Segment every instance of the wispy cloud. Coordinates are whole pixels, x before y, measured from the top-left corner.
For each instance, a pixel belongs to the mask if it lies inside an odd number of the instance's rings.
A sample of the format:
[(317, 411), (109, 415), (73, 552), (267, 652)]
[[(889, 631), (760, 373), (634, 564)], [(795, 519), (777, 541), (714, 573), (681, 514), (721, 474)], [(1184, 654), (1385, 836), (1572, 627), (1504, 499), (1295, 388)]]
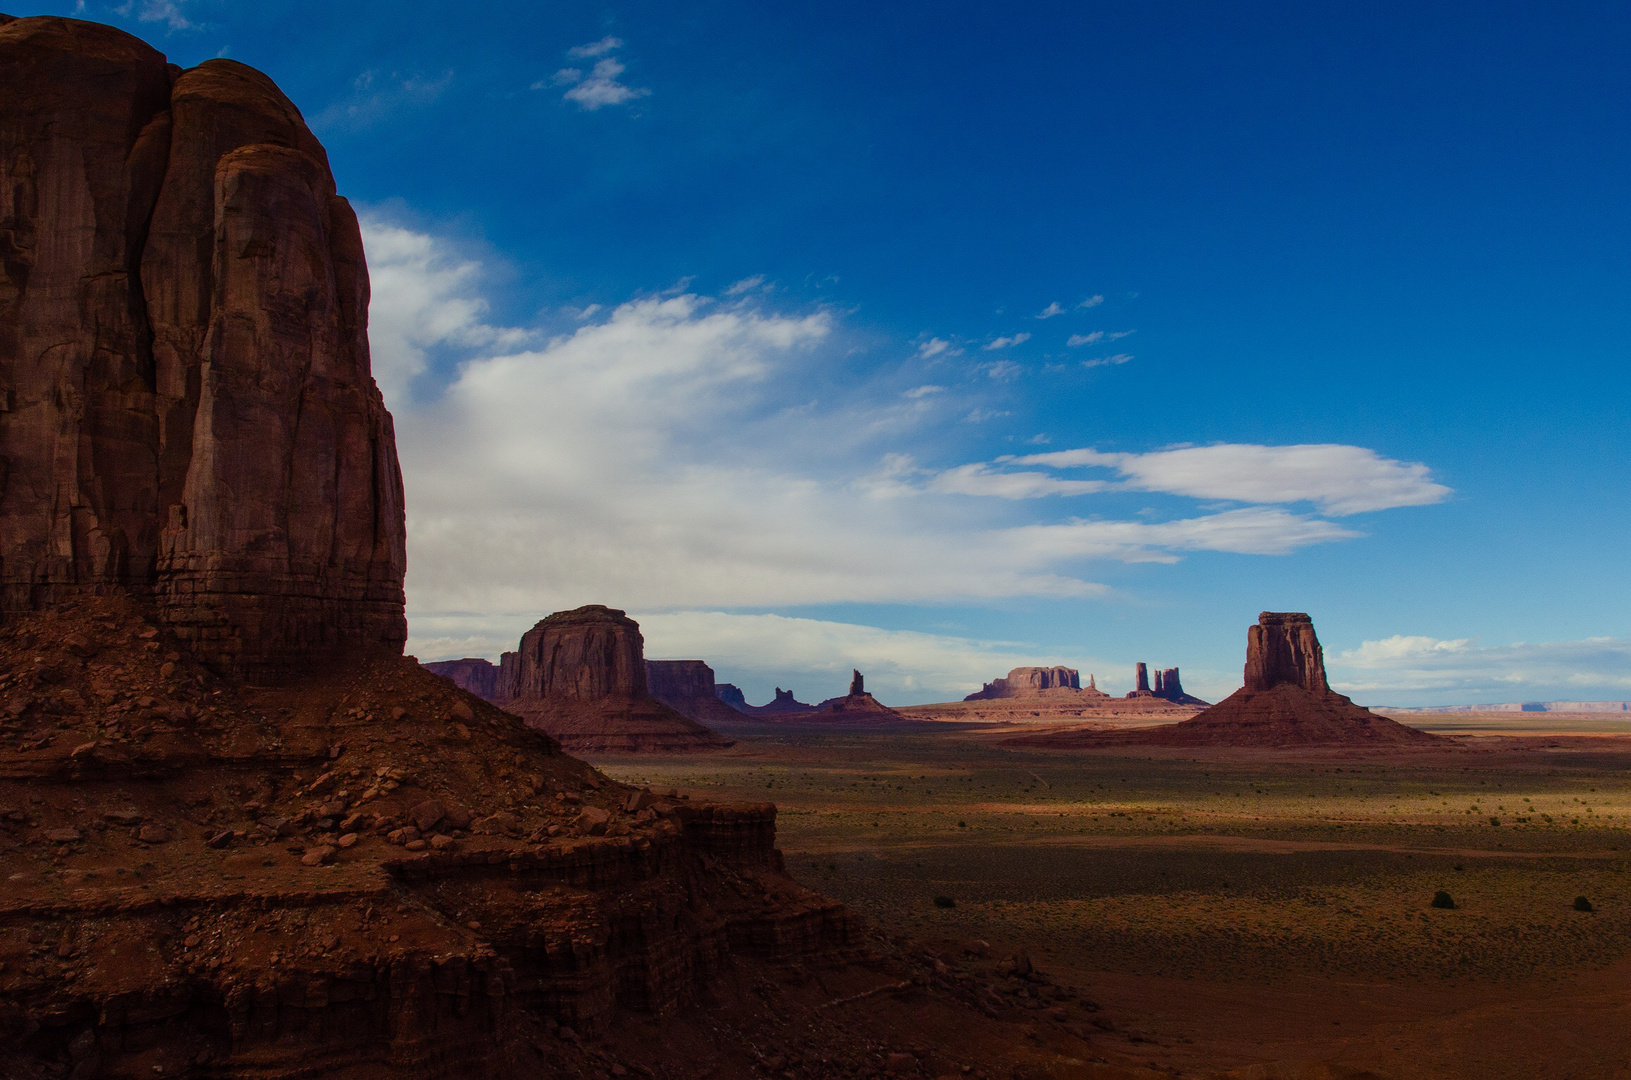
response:
[[(128, 18), (133, 16), (143, 22), (162, 22), (170, 32), (198, 29), (198, 24), (187, 17), (184, 9), (187, 0), (145, 0), (139, 6), (132, 0), (112, 8), (115, 14)], [(85, 14), (85, 5), (81, 2), (75, 5), (75, 15)]]
[(1105, 339), (1105, 332), (1101, 330), (1091, 332), (1087, 334), (1072, 334), (1067, 340), (1067, 346), (1073, 348), (1097, 343)]
[(568, 50), (568, 56), (575, 58), (590, 58), (602, 56), (621, 48), (624, 43), (620, 38), (608, 36), (597, 41), (574, 47)]
[(567, 56), (580, 59), (600, 57), (586, 76), (580, 68), (568, 67), (558, 70), (551, 79), (532, 84), (533, 89), (567, 86), (562, 99), (573, 102), (586, 111), (595, 111), (607, 106), (622, 105), (649, 95), (649, 89), (631, 87), (619, 80), (628, 68), (619, 59), (608, 54), (622, 47), (623, 40), (613, 37), (606, 37), (598, 41), (570, 48)]
[(417, 74), (405, 76), (395, 73), (385, 74), (371, 70), (362, 73), (353, 80), (353, 90), (349, 96), (326, 107), (313, 121), (313, 127), (319, 130), (352, 129), (366, 128), (406, 108), (422, 107), (437, 101), (453, 82), (454, 74), (450, 69), (435, 77)]
[(1042, 320), (1065, 314), (1065, 309), (1056, 302), (1052, 302), (1040, 313), (1036, 317), (1037, 319)]
[[(951, 386), (911, 378), (924, 362), (914, 355), (891, 384), (814, 383), (853, 349), (853, 336), (836, 314), (824, 309), (778, 310), (754, 292), (723, 302), (683, 291), (559, 314), (564, 333), (496, 325), (488, 309), (480, 264), (434, 236), (371, 220), (364, 232), (375, 280), (372, 331), (375, 372), (394, 412), (410, 504), (409, 602), (414, 651), (469, 651), (479, 624), (517, 633), (541, 614), (594, 601), (654, 612), (808, 604), (972, 601), (1019, 596), (1092, 597), (1107, 591), (1090, 577), (1096, 561), (1171, 562), (1199, 550), (1273, 556), (1358, 535), (1342, 525), (1275, 506), (1185, 513), (1174, 520), (1116, 521), (1088, 517), (1015, 523), (1016, 502), (1050, 496), (1090, 499), (1099, 491), (1161, 482), (1215, 499), (1234, 482), (1228, 469), (1158, 468), (1141, 457), (1077, 450), (943, 469), (921, 468), (905, 453), (930, 417), (979, 424), (1009, 413)], [(1325, 487), (1317, 492), (1329, 506), (1346, 507), (1357, 496)], [(1058, 475), (1058, 469), (1092, 466), (1112, 470), (1105, 476)]]
[(946, 352), (949, 347), (949, 342), (944, 339), (933, 337), (918, 346), (918, 355), (924, 358), (930, 358)]
[(1133, 361), (1134, 355), (1125, 353), (1119, 353), (1108, 356), (1093, 358), (1082, 362), (1082, 367), (1090, 369), (1100, 367), (1121, 365)]
[(1053, 468), (1106, 467), (1121, 473), (1129, 488), (1202, 498), (1266, 504), (1310, 501), (1324, 513), (1340, 515), (1443, 502), (1453, 491), (1433, 479), (1428, 465), (1385, 458), (1368, 448), (1338, 444), (1306, 444), (1282, 446), (1223, 444), (1142, 453), (1105, 453), (1092, 449), (1065, 450), (1001, 460), (1020, 466), (1041, 465)]
[(1003, 359), (979, 366), (989, 378), (1000, 381), (1011, 381), (1022, 375), (1025, 369), (1021, 364), (1007, 359)]
[(726, 296), (735, 296), (760, 289), (765, 285), (766, 279), (764, 274), (758, 274), (736, 281), (724, 290)]
[(995, 351), (1010, 348), (1021, 344), (1029, 340), (1032, 335), (1028, 332), (1021, 332), (1010, 336), (1000, 336), (987, 343), (983, 348), (987, 351)]
[(1077, 305), (1077, 309), (1088, 309), (1096, 307), (1100, 305), (1104, 302), (1104, 296), (1096, 294), (1085, 299)]

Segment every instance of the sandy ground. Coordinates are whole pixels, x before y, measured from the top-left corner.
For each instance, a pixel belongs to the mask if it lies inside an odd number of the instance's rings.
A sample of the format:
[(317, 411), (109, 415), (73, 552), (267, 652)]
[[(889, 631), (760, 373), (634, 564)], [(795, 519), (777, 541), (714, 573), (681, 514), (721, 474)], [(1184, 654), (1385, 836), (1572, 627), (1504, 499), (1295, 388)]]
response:
[[(1569, 729), (1555, 715), (1498, 717), (1445, 717), (1449, 725), (1481, 724), (1496, 735), (1430, 753), (1382, 757), (1326, 752), (1284, 757), (1259, 752), (1138, 756), (1022, 751), (1002, 743), (1014, 727), (937, 726), (929, 732), (748, 737), (730, 752), (681, 758), (602, 758), (595, 762), (614, 776), (721, 797), (772, 799), (781, 806), (780, 839), (792, 873), (894, 932), (922, 941), (987, 942), (1000, 954), (1027, 951), (1040, 968), (1101, 1002), (1093, 1040), (1105, 1059), (1139, 1064), (1166, 1075), (1314, 1076), (1631, 1078), (1631, 794), (1631, 738), (1606, 737), (1599, 717)], [(1429, 906), (1438, 889), (1453, 895), (1452, 911)]]

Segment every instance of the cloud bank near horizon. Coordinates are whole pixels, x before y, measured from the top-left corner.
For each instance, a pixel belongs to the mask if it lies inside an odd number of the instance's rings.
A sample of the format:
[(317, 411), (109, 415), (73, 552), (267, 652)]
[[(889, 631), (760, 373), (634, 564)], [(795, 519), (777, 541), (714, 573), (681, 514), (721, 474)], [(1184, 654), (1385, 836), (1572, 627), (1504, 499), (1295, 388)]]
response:
[[(988, 365), (944, 349), (901, 343), (901, 360), (856, 379), (842, 369), (859, 336), (834, 309), (776, 309), (769, 289), (741, 289), (713, 297), (683, 288), (571, 313), (554, 326), (510, 327), (493, 320), (481, 263), (435, 236), (365, 213), (364, 233), (374, 285), (371, 328), (376, 376), (393, 411), (409, 498), (411, 648), (426, 658), (492, 654), (493, 631), (503, 626), (501, 648), (542, 614), (594, 601), (646, 612), (660, 634), (722, 626), (720, 611), (847, 603), (994, 602), (1017, 597), (1092, 599), (1109, 594), (1092, 569), (1110, 563), (1173, 563), (1196, 551), (1275, 557), (1364, 535), (1333, 517), (1440, 501), (1450, 493), (1421, 464), (1393, 461), (1368, 448), (1338, 445), (1181, 447), (1138, 454), (1075, 448), (929, 469), (915, 458), (957, 452), (953, 432), (971, 415), (1002, 416)], [(1042, 658), (1032, 652), (943, 643), (915, 677), (900, 669), (897, 685), (960, 689)], [(796, 628), (806, 671), (845, 668), (856, 648), (792, 619), (762, 627)], [(1132, 519), (1081, 502), (1127, 490), (1166, 496), (1165, 514), (1147, 508)], [(868, 653), (875, 678), (884, 678), (889, 658)], [(1073, 500), (1064, 514), (1043, 497)]]

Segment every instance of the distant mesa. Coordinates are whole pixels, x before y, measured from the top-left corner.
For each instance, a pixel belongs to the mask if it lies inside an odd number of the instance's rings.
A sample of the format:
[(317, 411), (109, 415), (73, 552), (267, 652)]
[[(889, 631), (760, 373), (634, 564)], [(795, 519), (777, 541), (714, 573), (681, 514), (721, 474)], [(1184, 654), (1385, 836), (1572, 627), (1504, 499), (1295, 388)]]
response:
[(426, 669), (451, 681), (462, 690), (494, 703), (498, 702), (497, 695), (499, 668), (484, 658), (464, 658), (458, 660), (435, 662), (422, 665)]
[(1095, 741), (1172, 746), (1225, 746), (1279, 748), (1344, 745), (1351, 746), (1426, 746), (1439, 741), (1439, 737), (1399, 723), (1357, 705), (1329, 688), (1321, 649), (1308, 614), (1262, 612), (1256, 625), (1249, 628), (1243, 688), (1189, 720), (1174, 724), (1097, 736)]
[(729, 683), (715, 683), (715, 694), (719, 700), (739, 712), (744, 712), (748, 709), (744, 693), (739, 686)]
[(1056, 697), (1108, 699), (1108, 695), (1097, 689), (1093, 674), (1089, 674), (1089, 685), (1085, 688), (1081, 687), (1078, 669), (1064, 667), (1033, 667), (1015, 667), (1006, 676), (984, 684), (982, 690), (966, 697), (964, 701), (974, 701), (1034, 697)]
[[(740, 712), (722, 697), (712, 668), (703, 660), (647, 660), (645, 664), (649, 691), (654, 698), (687, 717), (703, 724), (741, 720)], [(729, 684), (724, 684), (737, 700), (743, 700), (741, 690)]]
[[(490, 687), (490, 699), (556, 739), (573, 752), (683, 752), (722, 748), (733, 743), (651, 694), (639, 625), (624, 612), (598, 604), (548, 615), (523, 636), (517, 650), (504, 653), (496, 670), (488, 661), (463, 660), (434, 663), (425, 666), (475, 693)], [(700, 665), (710, 686), (713, 672), (700, 662), (678, 662)]]
[(747, 705), (738, 688), (728, 685), (730, 697), (726, 698), (740, 715), (736, 718), (738, 723), (756, 718), (777, 723), (819, 724), (856, 723), (891, 723), (914, 724), (920, 722), (904, 716), (879, 702), (865, 689), (863, 674), (854, 669), (848, 693), (811, 705), (798, 701), (792, 692), (776, 688), (773, 700), (765, 706)]

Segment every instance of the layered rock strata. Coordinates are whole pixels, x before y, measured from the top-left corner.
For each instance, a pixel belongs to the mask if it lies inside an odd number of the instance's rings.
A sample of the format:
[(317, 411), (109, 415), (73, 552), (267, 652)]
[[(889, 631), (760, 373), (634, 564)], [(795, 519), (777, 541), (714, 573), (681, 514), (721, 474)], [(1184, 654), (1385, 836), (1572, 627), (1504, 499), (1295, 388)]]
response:
[(709, 805), (611, 782), (537, 732), (403, 658), (379, 652), (296, 683), (256, 690), (221, 678), (185, 657), (176, 638), (126, 598), (108, 597), (16, 617), (0, 629), (0, 865), (0, 1076), (209, 1076), (230, 1080), (367, 1075), (465, 1079), (554, 1075), (533, 1047), (573, 1054), (578, 1044), (553, 1035), (561, 1025), (591, 1035), (628, 1012), (655, 1018), (702, 1001), (732, 966), (763, 961), (825, 963), (852, 954), (857, 936), (844, 909), (787, 879), (774, 844), (775, 807)]
[[(0, 18), (0, 361), (5, 381), (0, 428), (8, 484), (0, 498), (0, 567), (7, 607), (0, 643), (0, 1074), (10, 1077), (421, 1078), (427, 1080), (621, 1074), (577, 1033), (603, 1030), (625, 1010), (659, 1017), (713, 993), (732, 965), (841, 958), (854, 943), (847, 914), (786, 877), (775, 847), (773, 806), (711, 806), (610, 781), (539, 732), (402, 657), (401, 492), (389, 420), (368, 375), (364, 325), (367, 283), (355, 226), (298, 114), (263, 75), (222, 60), (183, 73), (127, 34), (73, 20)], [(311, 662), (343, 648), (346, 664)]]
[(451, 681), (462, 690), (494, 703), (498, 703), (499, 668), (483, 658), (465, 658), (457, 660), (434, 662), (423, 664), (426, 669)]
[(730, 741), (654, 698), (649, 691), (642, 638), (637, 623), (620, 610), (590, 605), (545, 617), (523, 636), (515, 653), (505, 655), (500, 666), (498, 694), (505, 708), (561, 741), (567, 749), (588, 752), (684, 752), (728, 747)]
[(1090, 674), (1089, 687), (1081, 687), (1078, 669), (1056, 666), (1052, 667), (1020, 667), (1012, 669), (1006, 676), (984, 684), (981, 691), (968, 695), (964, 701), (998, 700), (1008, 698), (1051, 697), (1104, 699), (1109, 697), (1097, 689), (1096, 682)]
[(23, 612), (82, 594), (121, 589), (154, 599), (158, 617), (183, 645), (218, 670), (260, 678), (281, 678), (342, 643), (365, 642), (399, 650), (405, 637), (403, 496), (390, 417), (371, 376), (367, 332), (368, 283), (357, 219), (335, 187), (325, 154), (294, 107), (262, 73), (223, 58), (183, 72), (142, 42), (111, 28), (65, 19), (25, 17), (0, 25), (0, 608)]
[(712, 723), (727, 723), (741, 719), (740, 713), (720, 697), (713, 669), (702, 660), (649, 660), (645, 662), (649, 691), (654, 698), (685, 716), (705, 725)]

